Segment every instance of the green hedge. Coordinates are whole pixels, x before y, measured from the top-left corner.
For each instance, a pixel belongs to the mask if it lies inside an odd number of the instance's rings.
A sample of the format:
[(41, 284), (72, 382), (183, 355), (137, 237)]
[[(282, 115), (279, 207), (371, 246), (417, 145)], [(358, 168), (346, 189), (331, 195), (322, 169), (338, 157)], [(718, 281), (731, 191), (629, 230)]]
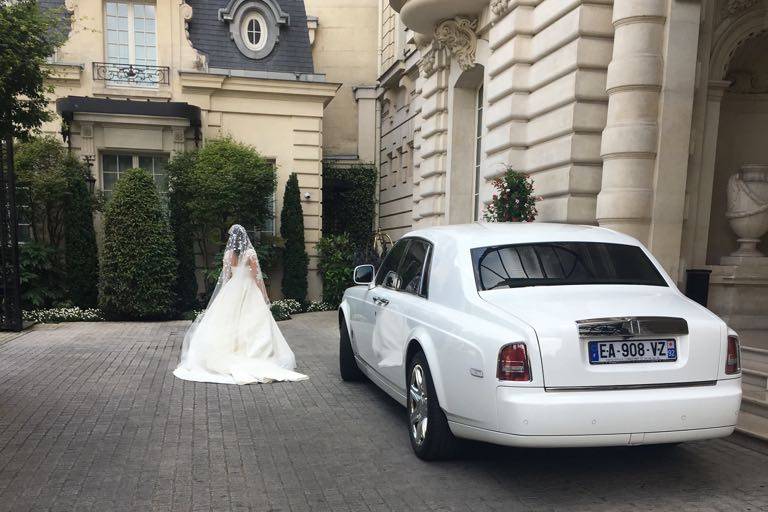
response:
[(174, 255), (175, 249), (168, 222), (152, 177), (145, 170), (132, 169), (122, 174), (107, 205), (104, 217), (104, 248), (101, 272), (99, 305), (107, 319), (164, 319), (172, 314), (174, 303), (173, 287), (176, 281), (177, 261)]
[(344, 291), (353, 284), (352, 275), (354, 264), (355, 248), (347, 234), (324, 236), (317, 245), (319, 260), (318, 268), (323, 281), (323, 301), (336, 307), (340, 304)]
[(285, 242), (285, 249), (283, 262), (282, 290), (284, 298), (293, 299), (303, 303), (306, 299), (307, 291), (308, 256), (305, 247), (303, 212), (297, 175), (293, 173), (286, 184), (281, 215), (281, 235)]

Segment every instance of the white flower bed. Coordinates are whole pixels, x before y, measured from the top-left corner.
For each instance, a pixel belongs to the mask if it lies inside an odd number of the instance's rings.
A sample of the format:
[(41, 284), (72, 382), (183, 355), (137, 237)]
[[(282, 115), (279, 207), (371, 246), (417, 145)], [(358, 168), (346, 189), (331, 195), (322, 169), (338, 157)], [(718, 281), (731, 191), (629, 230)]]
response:
[(33, 310), (23, 311), (23, 317), (25, 321), (44, 323), (55, 323), (66, 322), (87, 321), (91, 322), (104, 320), (99, 309), (84, 309), (77, 307), (65, 307), (63, 308), (57, 308)]

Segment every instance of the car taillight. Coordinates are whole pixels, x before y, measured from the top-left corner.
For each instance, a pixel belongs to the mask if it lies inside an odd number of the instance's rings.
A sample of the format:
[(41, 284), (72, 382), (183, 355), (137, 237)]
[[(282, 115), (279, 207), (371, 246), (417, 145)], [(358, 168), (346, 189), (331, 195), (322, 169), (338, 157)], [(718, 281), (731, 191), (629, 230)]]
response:
[(727, 345), (727, 352), (725, 370), (725, 374), (736, 374), (741, 371), (740, 362), (740, 353), (739, 340), (737, 336), (729, 335)]
[(503, 347), (500, 351), (498, 360), (497, 377), (499, 380), (512, 381), (532, 381), (529, 360), (525, 343), (513, 343)]

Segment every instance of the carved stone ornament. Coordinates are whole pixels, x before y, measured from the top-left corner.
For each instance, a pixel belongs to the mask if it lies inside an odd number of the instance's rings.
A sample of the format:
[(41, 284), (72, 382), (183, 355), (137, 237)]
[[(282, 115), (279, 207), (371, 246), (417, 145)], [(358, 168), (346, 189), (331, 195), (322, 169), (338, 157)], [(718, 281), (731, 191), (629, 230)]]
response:
[(437, 53), (442, 50), (438, 42), (432, 41), (417, 46), (421, 54), (421, 58), (418, 64), (421, 76), (426, 77), (430, 76), (435, 72), (437, 64)]
[(492, 13), (496, 16), (500, 17), (507, 13), (510, 7), (510, 0), (492, 0), (490, 5)]
[(740, 170), (731, 176), (728, 183), (727, 195), (728, 207), (725, 215), (732, 229), (737, 236), (738, 247), (737, 251), (728, 256), (721, 259), (721, 264), (727, 265), (740, 264), (768, 264), (768, 258), (757, 249), (757, 245), (768, 230), (768, 165), (747, 164), (742, 166)]
[(461, 17), (455, 17), (455, 18), (442, 21), (435, 29), (435, 42), (446, 49), (457, 61), (462, 70), (467, 70), (474, 67), (477, 47), (477, 37), (475, 30), (477, 27), (477, 20)]
[(198, 70), (205, 70), (207, 67), (207, 63), (206, 56), (195, 49), (189, 34), (189, 22), (193, 17), (193, 8), (185, 2), (180, 3), (180, 13), (183, 21), (186, 43), (189, 47), (193, 49), (195, 53), (194, 67)]

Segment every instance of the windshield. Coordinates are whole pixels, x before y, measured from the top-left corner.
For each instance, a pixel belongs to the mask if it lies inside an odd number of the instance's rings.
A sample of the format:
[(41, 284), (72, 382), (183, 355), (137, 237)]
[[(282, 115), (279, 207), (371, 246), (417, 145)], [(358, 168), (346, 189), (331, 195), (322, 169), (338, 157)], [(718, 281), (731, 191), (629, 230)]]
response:
[(532, 286), (601, 284), (619, 284), (668, 286), (662, 276), (640, 247), (628, 245), (588, 242), (548, 242), (475, 248), (471, 250), (477, 288), (481, 291), (486, 290)]

